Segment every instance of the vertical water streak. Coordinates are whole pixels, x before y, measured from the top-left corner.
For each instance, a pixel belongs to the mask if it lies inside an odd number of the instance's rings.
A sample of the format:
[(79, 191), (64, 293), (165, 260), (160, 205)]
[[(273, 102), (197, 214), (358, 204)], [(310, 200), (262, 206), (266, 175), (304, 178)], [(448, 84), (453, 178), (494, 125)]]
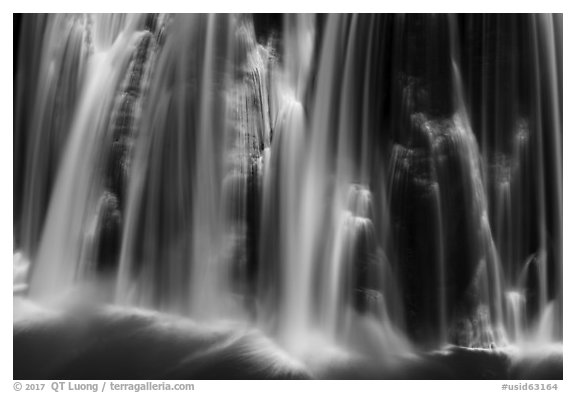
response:
[(66, 143), (84, 83), (87, 59), (91, 50), (87, 20), (82, 16), (72, 17), (60, 15), (47, 16), (45, 22), (40, 18), (33, 18), (29, 23), (36, 23), (39, 29), (43, 28), (42, 48), (36, 48), (39, 53), (37, 75), (28, 75), (32, 84), (37, 77), (37, 83), (28, 87), (30, 93), (34, 92), (34, 102), (20, 103), (22, 109), (27, 104), (32, 110), (27, 115), (27, 128), (20, 131), (25, 134), (25, 145), (22, 156), (28, 159), (23, 168), (22, 227), (20, 238), (23, 251), (31, 258), (35, 258), (39, 244), (49, 204)]
[(306, 201), (303, 197), (302, 177), (304, 172), (307, 151), (306, 138), (307, 126), (303, 103), (311, 58), (313, 30), (310, 16), (285, 16), (284, 31), (287, 41), (282, 58), (283, 66), (273, 87), (278, 108), (269, 159), (266, 165), (263, 214), (262, 263), (270, 264), (271, 268), (265, 275), (261, 275), (261, 299), (264, 305), (264, 323), (268, 325), (272, 319), (272, 329), (286, 348), (297, 352), (306, 348), (306, 335), (311, 327), (310, 323), (312, 300), (311, 296), (313, 267), (311, 261), (304, 257), (304, 248), (302, 235), (308, 219), (301, 214)]
[(468, 168), (472, 189), (471, 188), (472, 208), (471, 215), (476, 215), (478, 222), (480, 253), (479, 258), (485, 258), (487, 279), (490, 286), (488, 299), (485, 299), (489, 305), (491, 313), (490, 318), (497, 330), (504, 322), (502, 289), (503, 285), (500, 260), (494, 242), (488, 216), (486, 197), (481, 167), (480, 156), (475, 136), (472, 132), (463, 98), (463, 90), (461, 78), (457, 64), (453, 61), (453, 69), (456, 109), (455, 126), (462, 139), (464, 150), (462, 154)]
[[(561, 80), (562, 61), (557, 52), (557, 46), (562, 37), (561, 30), (557, 26), (562, 24), (562, 15), (538, 14), (539, 33), (544, 51), (542, 58), (543, 66), (543, 88), (547, 98), (545, 111), (547, 115), (546, 131), (550, 139), (547, 155), (548, 159), (547, 165), (551, 174), (547, 175), (551, 184), (552, 228), (554, 234), (552, 246), (555, 254), (552, 259), (557, 263), (550, 268), (556, 274), (555, 285), (555, 290), (551, 297), (556, 299), (553, 313), (554, 325), (550, 338), (557, 339), (562, 336), (562, 316), (563, 294), (562, 276), (563, 270), (563, 232), (562, 228), (563, 218), (562, 183), (562, 128), (561, 105), (562, 96), (560, 90), (562, 85)], [(550, 296), (551, 291), (546, 295)]]
[(438, 317), (439, 323), (439, 343), (448, 343), (448, 324), (449, 326), (448, 316), (447, 281), (445, 254), (445, 234), (443, 221), (442, 204), (440, 189), (437, 181), (433, 186), (432, 190), (436, 216), (434, 217), (436, 226), (435, 230), (436, 236), (435, 240), (437, 244), (436, 248), (437, 252), (436, 258), (437, 266), (437, 275), (438, 307), (439, 313)]
[[(217, 15), (208, 15), (201, 76), (199, 119), (197, 125), (197, 140), (195, 152), (195, 173), (193, 185), (193, 205), (192, 214), (194, 218), (192, 230), (192, 252), (191, 259), (193, 266), (191, 273), (192, 300), (192, 315), (203, 318), (220, 311), (217, 303), (222, 297), (222, 283), (218, 280), (226, 280), (225, 272), (220, 265), (222, 261), (220, 250), (223, 241), (221, 212), (219, 203), (221, 199), (220, 191), (222, 151), (220, 145), (223, 131), (217, 122), (218, 113), (226, 113), (226, 108), (216, 107), (226, 103), (218, 101), (217, 77), (226, 78), (226, 73), (222, 76), (215, 75), (216, 69), (216, 55), (215, 51), (217, 28), (229, 29), (229, 26), (217, 26)], [(226, 38), (223, 44), (228, 45), (229, 39)]]

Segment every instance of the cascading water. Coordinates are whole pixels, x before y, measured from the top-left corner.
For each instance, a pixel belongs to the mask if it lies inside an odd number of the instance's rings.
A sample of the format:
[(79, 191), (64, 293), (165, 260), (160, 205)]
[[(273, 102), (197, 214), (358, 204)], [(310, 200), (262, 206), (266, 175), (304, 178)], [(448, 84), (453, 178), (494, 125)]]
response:
[(312, 365), (323, 349), (367, 357), (385, 365), (417, 351), (451, 344), (485, 348), (562, 341), (562, 17), (557, 15), (488, 16), (474, 15), (287, 15), (283, 17), (256, 15), (31, 15), (23, 18), (15, 97), (14, 164), (15, 294), (25, 292), (34, 302), (49, 304), (88, 289), (104, 302), (183, 316), (208, 326), (231, 320), (261, 330), (292, 356)]

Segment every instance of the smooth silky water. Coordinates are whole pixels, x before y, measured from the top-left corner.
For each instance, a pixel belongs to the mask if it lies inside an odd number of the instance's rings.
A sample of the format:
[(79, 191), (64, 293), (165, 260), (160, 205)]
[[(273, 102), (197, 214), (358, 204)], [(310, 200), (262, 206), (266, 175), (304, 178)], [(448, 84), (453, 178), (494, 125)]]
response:
[[(562, 15), (228, 15), (27, 15), (22, 17), (15, 85), (14, 174), (14, 326), (16, 344), (27, 327), (55, 324), (60, 329), (93, 329), (113, 343), (121, 331), (146, 331), (150, 338), (127, 335), (150, 353), (134, 350), (134, 359), (172, 351), (180, 361), (163, 376), (186, 376), (186, 370), (213, 378), (238, 377), (227, 362), (244, 362), (267, 373), (248, 376), (410, 378), (432, 374), (406, 371), (414, 364), (443, 363), (436, 356), (468, 348), (522, 360), (562, 352)], [(161, 336), (174, 341), (170, 350), (156, 345)], [(458, 370), (439, 377), (459, 378)]]

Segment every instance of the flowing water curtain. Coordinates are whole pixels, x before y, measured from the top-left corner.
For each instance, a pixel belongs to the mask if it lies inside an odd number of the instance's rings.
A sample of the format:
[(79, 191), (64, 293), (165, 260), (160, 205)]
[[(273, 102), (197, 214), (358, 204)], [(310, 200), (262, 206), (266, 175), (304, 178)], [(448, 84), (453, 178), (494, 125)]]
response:
[[(204, 63), (211, 65), (212, 48), (208, 46), (214, 38), (215, 28), (213, 19), (201, 15), (191, 16), (178, 16), (170, 20), (167, 29), (166, 40), (159, 56), (157, 70), (151, 82), (149, 102), (150, 109), (145, 112), (144, 127), (136, 150), (135, 161), (129, 185), (127, 212), (118, 288), (119, 296), (123, 301), (186, 314), (192, 312), (192, 285), (194, 264), (193, 253), (195, 212), (194, 208), (197, 197), (203, 192), (195, 187), (203, 176), (213, 176), (214, 167), (207, 173), (201, 173), (199, 169), (207, 165), (200, 159), (199, 154), (214, 154), (214, 161), (219, 158), (210, 137), (212, 114), (208, 112), (216, 93), (210, 91), (203, 95), (205, 89), (214, 87), (211, 75), (212, 70), (205, 70)], [(213, 203), (219, 199), (215, 193), (206, 209), (206, 214), (213, 215)], [(218, 219), (214, 219), (206, 229), (211, 232), (217, 232)], [(207, 194), (217, 191), (211, 183), (205, 184)], [(205, 246), (210, 249), (210, 242), (219, 240), (214, 236)]]
[(516, 330), (514, 323), (519, 309), (524, 310), (522, 330), (534, 340), (534, 334), (549, 304), (554, 304), (553, 328), (546, 340), (558, 339), (561, 335), (561, 308), (557, 308), (562, 302), (561, 278), (562, 272), (562, 199), (561, 164), (562, 116), (561, 67), (562, 15), (471, 15), (460, 19), (461, 42), (469, 35), (471, 45), (461, 44), (462, 73), (467, 87), (467, 100), (472, 127), (477, 135), (485, 167), (483, 176), (488, 196), (488, 209), (502, 268), (507, 301), (504, 311), (509, 322), (507, 328), (510, 333)]
[(69, 136), (63, 144), (65, 147), (51, 195), (42, 232), (42, 236), (33, 263), (30, 295), (39, 300), (46, 300), (63, 294), (73, 286), (76, 280), (89, 273), (90, 268), (86, 254), (91, 244), (89, 225), (96, 212), (97, 201), (103, 189), (103, 181), (99, 168), (105, 166), (107, 150), (111, 144), (109, 123), (111, 110), (119, 87), (140, 34), (137, 29), (140, 18), (136, 16), (121, 18), (117, 16), (100, 15), (89, 19), (91, 35), (91, 52), (85, 67), (85, 76), (70, 125)]
[(385, 360), (409, 350), (405, 337), (427, 347), (449, 342), (470, 346), (557, 340), (562, 338), (562, 109), (562, 16), (542, 15), (285, 15), (278, 26), (262, 28), (260, 15), (112, 15), (78, 16), (46, 15), (24, 19), (31, 32), (21, 38), (24, 67), (16, 97), (15, 172), (23, 179), (15, 184), (23, 203), (15, 207), (15, 247), (32, 260), (31, 297), (42, 301), (95, 279), (106, 283), (98, 292), (110, 300), (110, 281), (114, 281), (116, 302), (187, 315), (198, 320), (253, 319), (291, 352), (304, 356), (321, 344), (341, 346)]
[(24, 33), (20, 43), (21, 47), (19, 64), (24, 65), (18, 70), (19, 85), (18, 83), (17, 119), (15, 125), (15, 146), (19, 160), (15, 169), (20, 188), (22, 203), (15, 209), (19, 214), (19, 231), (17, 239), (21, 249), (28, 258), (35, 259), (51, 195), (79, 98), (84, 84), (87, 61), (91, 51), (90, 32), (88, 25), (88, 18), (81, 16), (74, 17), (59, 15), (32, 15), (24, 19), (22, 29)]
[[(264, 170), (262, 263), (274, 264), (269, 267), (263, 266), (261, 281), (264, 305), (263, 318), (288, 349), (302, 355), (319, 339), (336, 342), (369, 346), (376, 343), (377, 351), (390, 350), (399, 342), (389, 319), (384, 294), (393, 293), (382, 283), (390, 278), (382, 243), (374, 229), (369, 186), (374, 165), (371, 161), (372, 129), (376, 124), (371, 112), (364, 107), (371, 105), (369, 99), (374, 93), (364, 72), (375, 64), (366, 65), (362, 60), (368, 54), (378, 57), (378, 38), (374, 32), (377, 21), (372, 17), (329, 15), (324, 22), (325, 31), (315, 32), (309, 16), (285, 17), (284, 38), (286, 44), (275, 89), (280, 110), (274, 128), (272, 145)], [(316, 57), (311, 56), (309, 45), (314, 41), (319, 47)], [(367, 336), (368, 345), (357, 343), (362, 335)], [(378, 321), (375, 328), (369, 327), (370, 323), (371, 317)], [(384, 179), (374, 182), (381, 189)], [(315, 79), (313, 87), (306, 82)], [(387, 226), (378, 221), (378, 228)], [(372, 276), (369, 284), (365, 276)], [(369, 309), (368, 316), (361, 316)], [(314, 34), (322, 34), (314, 40)], [(379, 195), (386, 194), (379, 189)]]
[(250, 306), (253, 291), (247, 258), (255, 235), (248, 224), (254, 222), (254, 204), (257, 194), (261, 151), (269, 144), (269, 117), (266, 81), (267, 50), (255, 42), (255, 34), (248, 17), (225, 15), (176, 15), (168, 24), (165, 43), (159, 56), (157, 71), (151, 83), (149, 111), (145, 112), (143, 135), (138, 147), (130, 185), (128, 211), (118, 288), (119, 298), (125, 301), (193, 316), (201, 319), (242, 317)]

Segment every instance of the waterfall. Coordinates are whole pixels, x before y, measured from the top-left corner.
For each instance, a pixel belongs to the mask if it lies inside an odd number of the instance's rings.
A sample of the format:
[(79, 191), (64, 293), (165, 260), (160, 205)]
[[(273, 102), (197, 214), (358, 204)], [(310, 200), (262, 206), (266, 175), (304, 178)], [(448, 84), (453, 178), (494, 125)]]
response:
[[(113, 43), (100, 43), (95, 36), (93, 53), (87, 66), (85, 85), (79, 100), (78, 106), (70, 126), (70, 135), (66, 142), (65, 147), (46, 214), (45, 221), (31, 276), (30, 295), (34, 298), (46, 299), (70, 288), (76, 280), (90, 273), (90, 259), (89, 254), (92, 220), (96, 211), (96, 200), (103, 181), (97, 174), (110, 144), (110, 135), (108, 127), (110, 112), (120, 78), (127, 65), (130, 50), (138, 36), (131, 21), (125, 24)], [(108, 20), (95, 21), (95, 26), (102, 27), (109, 34)], [(52, 102), (45, 102), (46, 106)]]
[(15, 90), (14, 195), (14, 294), (54, 307), (66, 299), (84, 296), (121, 307), (149, 309), (211, 325), (232, 321), (261, 330), (291, 355), (306, 361), (339, 351), (388, 363), (417, 350), (455, 345), (488, 348), (562, 341), (562, 15), (283, 15), (160, 15), (24, 15)]

